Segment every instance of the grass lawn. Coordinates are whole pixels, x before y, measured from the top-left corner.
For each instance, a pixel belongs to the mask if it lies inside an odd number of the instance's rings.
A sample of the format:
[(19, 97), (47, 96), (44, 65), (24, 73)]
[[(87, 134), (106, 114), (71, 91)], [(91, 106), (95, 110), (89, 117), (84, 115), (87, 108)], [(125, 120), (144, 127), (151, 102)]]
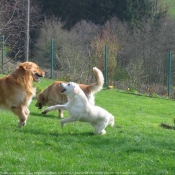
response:
[[(57, 111), (52, 111), (46, 115), (42, 115), (40, 110), (35, 107), (36, 100), (33, 101), (30, 107), (31, 112), (26, 126), (20, 129), (17, 127), (18, 119), (12, 113), (5, 111), (0, 111), (0, 119), (1, 123), (0, 130), (0, 174), (8, 175), (9, 174), (71, 174), (135, 174), (154, 175), (175, 174), (174, 160), (175, 154), (175, 140), (174, 138), (175, 130), (164, 129), (159, 126), (162, 122), (173, 126), (173, 120), (175, 116), (175, 102), (171, 100), (154, 98), (129, 94), (123, 92), (119, 92), (115, 90), (103, 90), (96, 95), (96, 104), (110, 111), (115, 117), (115, 127), (107, 127), (107, 134), (103, 136), (97, 135), (93, 135), (93, 128), (87, 123), (83, 123), (77, 122), (68, 124), (63, 128), (60, 127), (60, 120), (57, 116)], [(42, 89), (53, 81), (42, 79), (39, 85)], [(65, 112), (65, 118), (69, 114)]]
[(169, 12), (170, 16), (175, 17), (175, 0), (161, 0), (163, 4), (164, 4), (168, 5), (169, 9)]

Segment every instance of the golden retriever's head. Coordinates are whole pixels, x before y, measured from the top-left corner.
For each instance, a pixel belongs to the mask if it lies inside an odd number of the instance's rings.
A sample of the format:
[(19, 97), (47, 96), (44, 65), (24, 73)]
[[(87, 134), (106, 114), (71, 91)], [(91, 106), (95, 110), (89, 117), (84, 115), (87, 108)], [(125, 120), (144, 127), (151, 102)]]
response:
[(33, 77), (33, 81), (38, 82), (40, 81), (39, 77), (44, 77), (45, 75), (45, 74), (38, 66), (38, 65), (32, 62), (23, 62), (25, 63), (20, 63), (19, 66), (19, 68), (21, 68), (30, 73), (31, 73), (32, 77)]
[(41, 92), (37, 97), (37, 103), (34, 105), (39, 108), (37, 109), (42, 109), (43, 107), (44, 106), (45, 106), (48, 101)]

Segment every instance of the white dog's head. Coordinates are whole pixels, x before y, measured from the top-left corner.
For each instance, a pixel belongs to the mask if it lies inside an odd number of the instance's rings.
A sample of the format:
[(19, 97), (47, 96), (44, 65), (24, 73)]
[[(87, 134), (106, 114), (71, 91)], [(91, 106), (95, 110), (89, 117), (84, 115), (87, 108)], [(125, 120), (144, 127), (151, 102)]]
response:
[(60, 92), (61, 93), (65, 94), (69, 96), (69, 95), (73, 95), (74, 93), (74, 95), (78, 94), (81, 90), (78, 84), (77, 84), (73, 82), (68, 82), (70, 83), (61, 83), (60, 85), (62, 89)]

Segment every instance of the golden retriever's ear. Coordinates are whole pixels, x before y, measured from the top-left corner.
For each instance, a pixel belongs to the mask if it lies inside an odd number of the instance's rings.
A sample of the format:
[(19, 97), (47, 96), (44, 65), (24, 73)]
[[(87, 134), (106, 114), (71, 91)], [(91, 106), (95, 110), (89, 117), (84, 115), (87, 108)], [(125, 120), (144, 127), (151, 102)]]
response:
[(23, 70), (27, 70), (31, 69), (32, 65), (30, 63), (26, 62), (22, 63), (21, 64), (20, 62), (19, 67), (25, 69)]

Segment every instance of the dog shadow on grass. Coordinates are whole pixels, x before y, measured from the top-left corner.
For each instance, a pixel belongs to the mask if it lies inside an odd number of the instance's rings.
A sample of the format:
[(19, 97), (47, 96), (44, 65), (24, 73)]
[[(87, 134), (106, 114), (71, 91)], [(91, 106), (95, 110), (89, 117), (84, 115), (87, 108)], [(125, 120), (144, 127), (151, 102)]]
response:
[(60, 151), (60, 149), (62, 146), (63, 143), (64, 145), (64, 147), (70, 147), (72, 144), (72, 149), (76, 149), (76, 145), (81, 145), (81, 141), (86, 146), (90, 145), (90, 147), (93, 147), (101, 149), (103, 148), (103, 145), (110, 145), (116, 146), (116, 143), (115, 145), (113, 134), (110, 134), (110, 131), (107, 135), (101, 136), (103, 135), (94, 135), (93, 130), (87, 131), (71, 130), (65, 130), (59, 126), (55, 129), (51, 129), (49, 126), (48, 131), (46, 127), (42, 129), (41, 127), (37, 128), (36, 126), (25, 126), (27, 127), (21, 130), (18, 129), (17, 131), (22, 133), (23, 134), (31, 135), (30, 137), (32, 141), (35, 145), (35, 142), (37, 147), (38, 145), (39, 144), (44, 145), (47, 147), (52, 147), (52, 148)]
[(37, 114), (37, 112), (31, 112), (30, 114), (34, 116), (46, 118), (56, 118), (60, 119), (60, 118), (54, 115), (50, 114), (42, 114), (40, 110)]
[(97, 136), (95, 135), (94, 135), (93, 131), (91, 132), (77, 132), (79, 131), (75, 132), (67, 131), (63, 132), (65, 131), (60, 132), (57, 130), (58, 131), (53, 131), (49, 132), (49, 129), (47, 133), (47, 131), (44, 131), (40, 129), (26, 128), (28, 129), (21, 130), (17, 130), (24, 133), (26, 133), (24, 132), (36, 135), (41, 135), (46, 136), (46, 135), (60, 138), (61, 137), (70, 137), (68, 138), (73, 137), (71, 138), (75, 137), (79, 137), (78, 136), (82, 137), (83, 135), (83, 137), (86, 136)]

